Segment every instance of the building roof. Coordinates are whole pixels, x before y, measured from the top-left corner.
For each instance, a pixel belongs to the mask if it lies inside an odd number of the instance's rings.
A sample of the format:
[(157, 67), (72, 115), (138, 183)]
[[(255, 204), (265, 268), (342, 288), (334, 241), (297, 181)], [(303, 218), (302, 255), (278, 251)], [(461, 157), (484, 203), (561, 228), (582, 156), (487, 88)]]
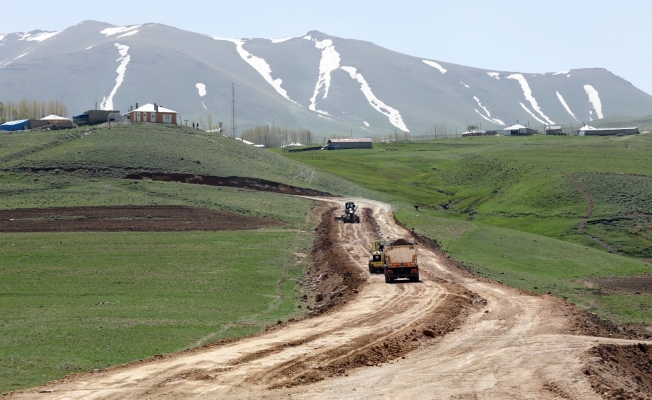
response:
[(595, 128), (587, 125), (581, 128), (580, 127), (580, 131), (589, 131), (587, 130), (596, 131), (602, 131), (621, 130), (631, 130), (638, 129), (638, 127), (621, 127), (601, 128)]
[(47, 116), (40, 119), (40, 120), (45, 121), (59, 120), (62, 121), (71, 121), (69, 120), (71, 119), (62, 117), (53, 114), (48, 116)]
[(546, 130), (557, 130), (561, 129), (561, 126), (559, 125), (548, 125), (547, 127), (546, 125)]
[(23, 123), (30, 121), (27, 119), (22, 119), (24, 120), (19, 120), (9, 121), (2, 124), (2, 126), (9, 126), (18, 125), (25, 124)]
[(373, 139), (368, 138), (359, 138), (355, 139), (329, 139), (328, 142), (333, 143), (360, 143), (358, 142), (371, 143)]
[[(154, 105), (155, 104), (149, 103), (148, 103), (132, 111), (135, 112), (156, 112)], [(179, 113), (176, 111), (172, 110), (159, 106), (158, 107), (158, 112), (169, 113)]]
[(513, 125), (503, 129), (505, 131), (509, 131), (522, 129), (526, 129), (527, 127), (524, 126), (519, 124), (514, 124), (516, 125)]

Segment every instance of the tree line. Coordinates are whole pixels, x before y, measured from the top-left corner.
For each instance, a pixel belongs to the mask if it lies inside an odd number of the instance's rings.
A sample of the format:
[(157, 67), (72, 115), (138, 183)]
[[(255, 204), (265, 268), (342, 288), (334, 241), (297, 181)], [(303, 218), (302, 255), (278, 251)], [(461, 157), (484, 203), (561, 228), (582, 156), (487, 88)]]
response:
[(273, 147), (277, 148), (292, 143), (299, 143), (306, 146), (318, 145), (317, 138), (312, 134), (310, 130), (302, 128), (293, 128), (265, 125), (260, 125), (253, 128), (244, 129), (241, 135), (242, 139), (252, 142), (259, 145), (261, 144), (268, 148)]
[(56, 100), (44, 101), (35, 100), (37, 99), (30, 100), (23, 98), (17, 103), (9, 101), (5, 102), (0, 101), (0, 121), (3, 123), (8, 121), (26, 119), (39, 119), (49, 115), (54, 114), (63, 117), (68, 117), (68, 107), (60, 101)]

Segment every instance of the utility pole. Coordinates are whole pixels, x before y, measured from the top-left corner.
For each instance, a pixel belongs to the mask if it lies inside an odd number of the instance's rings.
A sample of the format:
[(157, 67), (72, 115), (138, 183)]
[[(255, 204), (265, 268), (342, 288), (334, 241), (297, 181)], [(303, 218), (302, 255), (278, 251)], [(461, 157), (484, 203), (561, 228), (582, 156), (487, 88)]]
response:
[(272, 139), (273, 143), (272, 142), (272, 146), (274, 149), (276, 145), (275, 138), (275, 118), (273, 121), (272, 135)]
[(237, 134), (236, 120), (236, 116), (235, 95), (235, 87), (233, 81), (232, 83), (232, 113), (231, 117), (232, 133), (233, 138), (235, 138)]

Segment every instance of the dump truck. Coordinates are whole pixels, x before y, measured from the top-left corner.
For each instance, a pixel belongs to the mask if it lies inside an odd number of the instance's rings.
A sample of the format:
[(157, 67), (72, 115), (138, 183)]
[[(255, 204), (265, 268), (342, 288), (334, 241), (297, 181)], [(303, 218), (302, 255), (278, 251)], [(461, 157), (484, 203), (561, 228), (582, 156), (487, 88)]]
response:
[(358, 208), (355, 204), (354, 202), (346, 202), (345, 205), (345, 214), (342, 214), (340, 219), (345, 223), (360, 223), (360, 217), (356, 212)]
[(385, 259), (384, 252), (384, 247), (390, 242), (386, 240), (373, 240), (371, 248), (371, 257), (368, 264), (370, 273), (379, 273), (384, 272), (384, 263)]
[(386, 283), (392, 282), (398, 278), (407, 278), (411, 281), (415, 282), (419, 282), (418, 251), (418, 246), (414, 240), (399, 239), (395, 241), (391, 241), (383, 247), (384, 261), (384, 274)]

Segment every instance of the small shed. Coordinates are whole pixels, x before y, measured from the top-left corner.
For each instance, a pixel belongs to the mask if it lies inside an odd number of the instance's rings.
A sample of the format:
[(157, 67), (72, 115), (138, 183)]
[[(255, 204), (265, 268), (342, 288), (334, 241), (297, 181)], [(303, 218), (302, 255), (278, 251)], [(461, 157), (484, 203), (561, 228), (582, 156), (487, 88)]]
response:
[(324, 148), (328, 150), (345, 149), (349, 149), (372, 148), (373, 144), (372, 139), (368, 138), (358, 138), (356, 139), (329, 139), (324, 147)]
[(545, 134), (548, 135), (563, 135), (562, 128), (561, 126), (557, 125), (547, 125), (545, 128)]
[(518, 124), (516, 124), (503, 129), (502, 135), (505, 136), (528, 136), (533, 134), (534, 132), (535, 131), (525, 126)]
[(1, 125), (0, 124), (0, 129), (4, 131), (17, 131), (26, 130), (30, 129), (29, 120), (27, 119), (23, 119), (25, 120), (20, 120), (10, 121), (6, 122)]

